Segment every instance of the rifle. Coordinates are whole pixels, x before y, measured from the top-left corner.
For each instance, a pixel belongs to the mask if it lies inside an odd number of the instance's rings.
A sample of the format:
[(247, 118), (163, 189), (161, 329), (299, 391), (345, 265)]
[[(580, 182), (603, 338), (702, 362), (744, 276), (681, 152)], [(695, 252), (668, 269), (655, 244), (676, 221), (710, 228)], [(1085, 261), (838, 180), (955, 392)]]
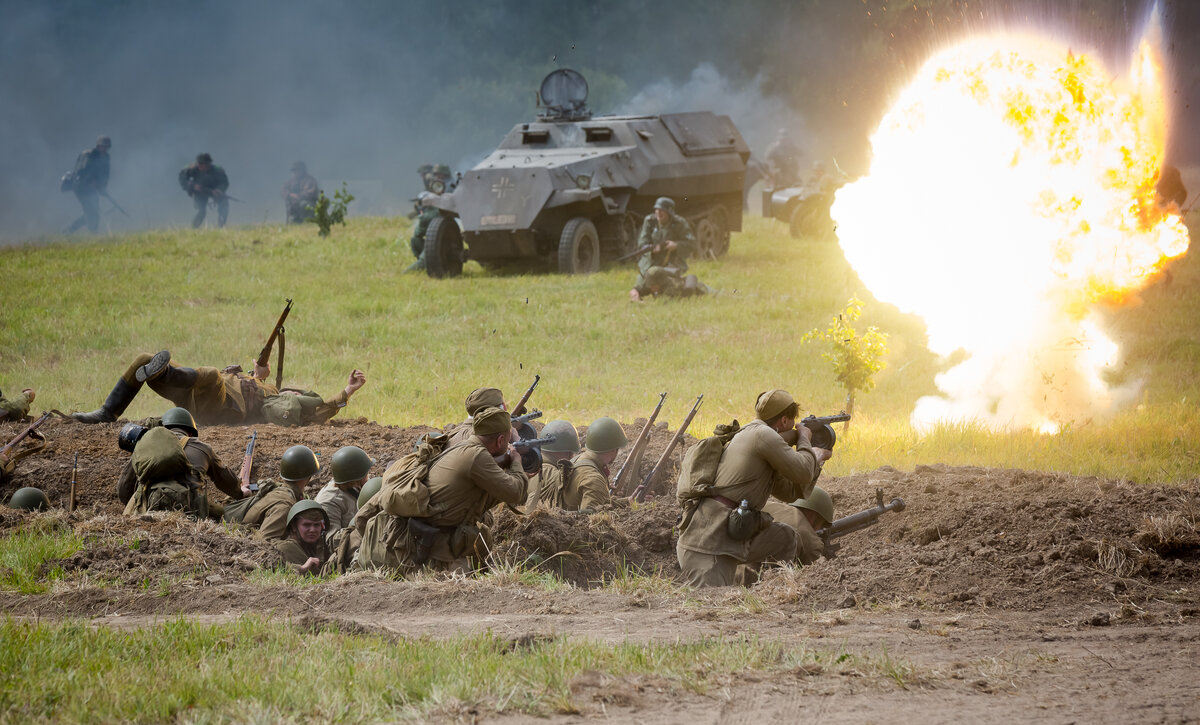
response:
[(535, 375), (535, 379), (531, 386), (527, 389), (512, 411), (512, 415), (519, 416), (525, 412), (525, 407), (526, 405), (540, 381), (540, 375)]
[(127, 217), (131, 216), (105, 191), (103, 191), (99, 194), (110, 201), (115, 209)]
[(824, 556), (832, 559), (841, 545), (832, 544), (831, 540), (856, 532), (876, 524), (882, 515), (890, 511), (900, 512), (904, 511), (906, 507), (904, 500), (898, 497), (892, 499), (890, 503), (884, 505), (882, 489), (876, 489), (876, 505), (863, 511), (838, 519), (815, 533), (821, 538), (824, 544)]
[(663, 406), (667, 393), (660, 393), (660, 399), (648, 420), (636, 439), (632, 448), (618, 472), (610, 487), (610, 492), (619, 495), (627, 485), (627, 478), (640, 468), (641, 459), (652, 427)]
[[(18, 461), (41, 450), (46, 445), (45, 438), (36, 430), (52, 415), (52, 411), (47, 411), (0, 449), (0, 476), (7, 477), (12, 471)], [(27, 437), (34, 438), (41, 443), (14, 454), (14, 449)]]
[(75, 451), (69, 492), (68, 507), (68, 512), (74, 512), (76, 505), (76, 488), (77, 478), (78, 452)]
[(246, 487), (252, 492), (257, 491), (258, 486), (250, 480), (257, 434), (256, 430), (254, 430), (246, 447), (243, 462), (239, 474), (239, 478), (242, 485)]
[(619, 257), (614, 262), (621, 262), (638, 257), (652, 250), (656, 246), (652, 244), (648, 244), (642, 246), (627, 254)]
[(830, 423), (847, 422), (851, 420), (851, 416), (844, 411), (837, 414), (826, 416), (816, 416), (810, 415), (801, 420), (800, 423), (812, 431), (811, 446), (815, 448), (823, 448), (832, 451), (836, 443), (837, 437)]
[(539, 410), (533, 410), (533, 411), (517, 416), (512, 417), (511, 422), (513, 427), (516, 428), (532, 420), (539, 418), (543, 415), (543, 412)]
[(702, 402), (704, 396), (700, 395), (697, 399), (693, 407), (675, 434), (651, 471), (629, 497), (631, 501), (644, 502), (646, 494), (664, 468), (667, 461), (689, 426)]
[(271, 351), (277, 338), (279, 339), (279, 351), (276, 370), (276, 388), (281, 389), (285, 342), (285, 333), (284, 324), (289, 314), (293, 304), (292, 299), (288, 298), (284, 309), (274, 326), (268, 339), (256, 360), (256, 365), (263, 366), (268, 364)]

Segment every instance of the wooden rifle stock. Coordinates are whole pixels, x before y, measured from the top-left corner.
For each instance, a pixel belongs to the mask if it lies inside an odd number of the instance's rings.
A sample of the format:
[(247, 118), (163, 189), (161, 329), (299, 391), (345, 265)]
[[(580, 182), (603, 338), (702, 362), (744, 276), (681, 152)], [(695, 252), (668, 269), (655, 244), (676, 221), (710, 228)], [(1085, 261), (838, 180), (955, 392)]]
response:
[(651, 429), (659, 414), (664, 404), (667, 392), (660, 393), (660, 399), (635, 441), (633, 446), (613, 481), (611, 487), (611, 492), (617, 495), (622, 495), (630, 477), (640, 469), (641, 462)]
[(700, 395), (697, 399), (693, 407), (669, 443), (652, 470), (630, 496), (630, 500), (643, 502), (646, 495), (664, 469), (672, 453), (689, 426), (702, 402), (704, 396)]
[(526, 391), (511, 412), (512, 416), (519, 416), (525, 413), (525, 407), (539, 383), (540, 381), (540, 375), (535, 375), (535, 379), (531, 386)]
[(251, 436), (246, 448), (242, 465), (239, 474), (239, 478), (241, 485), (253, 490), (258, 488), (252, 484), (250, 480), (257, 434), (255, 429)]
[(16, 460), (16, 457), (12, 456), (12, 452), (25, 438), (35, 434), (35, 432), (52, 414), (49, 410), (43, 414), (2, 448), (0, 448), (0, 461), (5, 463)]
[(285, 307), (272, 330), (256, 361), (256, 365), (263, 366), (268, 364), (271, 352), (277, 338), (279, 339), (279, 352), (276, 370), (276, 388), (281, 389), (283, 367), (284, 349), (284, 324), (289, 314), (293, 304), (293, 299), (287, 298)]

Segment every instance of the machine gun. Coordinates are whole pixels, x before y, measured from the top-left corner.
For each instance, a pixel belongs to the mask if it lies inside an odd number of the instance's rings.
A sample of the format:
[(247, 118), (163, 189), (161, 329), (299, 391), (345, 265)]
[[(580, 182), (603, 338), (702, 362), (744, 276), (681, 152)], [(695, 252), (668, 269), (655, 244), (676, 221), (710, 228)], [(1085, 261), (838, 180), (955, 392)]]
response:
[(702, 402), (704, 396), (700, 394), (693, 407), (651, 471), (629, 497), (631, 501), (644, 502), (646, 495), (664, 469), (670, 456), (689, 426)]
[(837, 437), (832, 427), (831, 423), (846, 422), (852, 420), (850, 415), (843, 411), (837, 414), (826, 416), (808, 416), (801, 420), (801, 424), (808, 428), (812, 432), (811, 447), (832, 450), (836, 444)]
[(821, 538), (824, 545), (824, 554), (826, 558), (833, 558), (840, 546), (831, 542), (833, 540), (869, 527), (877, 523), (882, 515), (889, 512), (900, 512), (905, 510), (906, 505), (903, 499), (898, 497), (892, 499), (890, 503), (884, 505), (882, 489), (876, 489), (876, 505), (863, 511), (839, 519), (815, 532)]
[(520, 416), (525, 413), (525, 407), (540, 381), (540, 375), (535, 375), (535, 379), (529, 388), (527, 389), (511, 412), (513, 416)]
[[(10, 476), (18, 461), (39, 451), (46, 446), (46, 439), (37, 429), (52, 415), (52, 411), (47, 411), (0, 449), (0, 479), (6, 479)], [(38, 441), (34, 445), (14, 453), (14, 451), (26, 437)]]
[(512, 417), (511, 421), (513, 428), (518, 428), (532, 420), (539, 418), (543, 415), (543, 412), (539, 410), (534, 410), (524, 414)]
[(282, 377), (285, 347), (285, 333), (284, 324), (289, 314), (293, 304), (292, 299), (287, 298), (285, 308), (279, 317), (256, 361), (256, 365), (264, 367), (268, 364), (271, 352), (277, 338), (279, 342), (279, 349), (276, 370), (276, 389), (282, 389)]
[(556, 441), (557, 437), (553, 435), (539, 438), (521, 439), (510, 444), (517, 450), (521, 457), (522, 467), (525, 472), (531, 475), (541, 470), (542, 462), (542, 455), (540, 450), (542, 446)]
[(239, 478), (241, 485), (253, 492), (258, 491), (258, 486), (250, 480), (257, 434), (256, 430), (254, 430), (246, 447), (243, 462), (239, 474)]

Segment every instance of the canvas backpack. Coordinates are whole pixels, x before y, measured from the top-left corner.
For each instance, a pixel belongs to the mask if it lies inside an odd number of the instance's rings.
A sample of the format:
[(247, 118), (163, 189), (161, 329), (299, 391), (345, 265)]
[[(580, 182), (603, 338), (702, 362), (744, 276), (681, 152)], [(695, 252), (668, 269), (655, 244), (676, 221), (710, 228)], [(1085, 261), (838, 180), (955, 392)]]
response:
[(429, 498), (428, 475), (433, 464), (448, 450), (449, 437), (444, 434), (428, 434), (417, 446), (415, 450), (390, 465), (385, 471), (380, 491), (373, 499), (378, 497), (380, 507), (389, 514), (400, 517), (425, 517), (429, 515)]
[(713, 435), (702, 440), (688, 450), (683, 459), (677, 489), (677, 499), (681, 506), (687, 506), (689, 502), (711, 496), (714, 492), (717, 470), (725, 448), (732, 439), (741, 429), (738, 421), (734, 420), (729, 424), (722, 424), (715, 427)]

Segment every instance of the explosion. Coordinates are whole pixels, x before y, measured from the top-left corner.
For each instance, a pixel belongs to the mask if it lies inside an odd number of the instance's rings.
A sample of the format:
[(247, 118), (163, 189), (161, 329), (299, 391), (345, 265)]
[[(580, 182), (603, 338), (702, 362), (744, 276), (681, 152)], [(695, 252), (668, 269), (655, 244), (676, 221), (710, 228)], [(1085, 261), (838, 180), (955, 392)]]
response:
[(940, 421), (978, 421), (995, 428), (1016, 427), (1054, 433), (1064, 424), (1113, 412), (1134, 391), (1108, 386), (1101, 373), (1117, 361), (1118, 346), (1102, 333), (1101, 306), (1128, 303), (1168, 260), (1187, 251), (1188, 235), (1176, 208), (1161, 209), (1156, 202), (1155, 185), (1164, 158), (1166, 117), (1160, 56), (1154, 38), (1143, 39), (1125, 85), (1113, 80), (1097, 60), (1036, 36), (997, 36), (971, 40), (940, 52), (927, 62), (885, 116), (873, 137), (870, 175), (839, 190), (831, 212), (845, 256), (874, 295), (926, 320), (931, 350), (942, 355), (963, 351), (967, 357), (935, 380), (944, 397), (921, 398), (911, 418), (918, 429)]

